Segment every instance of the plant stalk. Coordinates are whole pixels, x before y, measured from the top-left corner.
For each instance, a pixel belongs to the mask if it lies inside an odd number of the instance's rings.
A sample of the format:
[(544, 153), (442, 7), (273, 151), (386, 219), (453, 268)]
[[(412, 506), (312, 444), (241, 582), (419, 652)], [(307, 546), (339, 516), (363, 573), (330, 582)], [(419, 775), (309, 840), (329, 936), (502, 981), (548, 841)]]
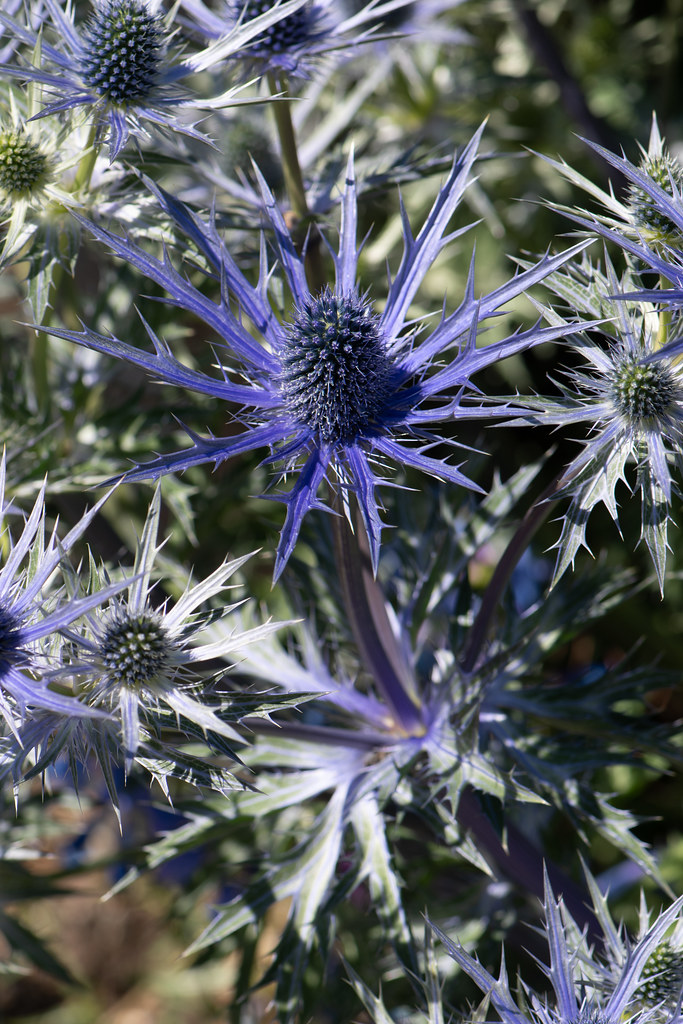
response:
[(425, 730), (421, 708), (411, 671), (391, 627), (382, 590), (374, 576), (368, 544), (363, 528), (358, 524), (354, 533), (340, 507), (341, 503), (337, 497), (335, 504), (338, 515), (333, 516), (333, 527), (335, 554), (346, 612), (362, 661), (378, 687), (391, 711), (396, 726), (404, 735), (423, 735)]
[(328, 283), (322, 256), (320, 235), (308, 205), (306, 191), (298, 155), (297, 141), (291, 116), (291, 96), (286, 78), (276, 77), (272, 72), (268, 77), (270, 92), (275, 98), (272, 105), (280, 146), (283, 174), (292, 213), (296, 220), (294, 235), (299, 247), (303, 252), (308, 283), (312, 292), (317, 293)]

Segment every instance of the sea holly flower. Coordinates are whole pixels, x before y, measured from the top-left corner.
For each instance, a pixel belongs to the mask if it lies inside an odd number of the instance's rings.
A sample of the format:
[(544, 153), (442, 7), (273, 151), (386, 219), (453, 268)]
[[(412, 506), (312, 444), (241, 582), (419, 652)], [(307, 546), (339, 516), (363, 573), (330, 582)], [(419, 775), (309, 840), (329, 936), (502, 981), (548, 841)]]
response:
[[(157, 735), (163, 727), (180, 728), (181, 721), (201, 735), (212, 734), (242, 745), (243, 737), (219, 713), (221, 705), (201, 699), (211, 678), (204, 670), (205, 663), (235, 654), (248, 644), (260, 641), (281, 624), (266, 623), (244, 632), (226, 630), (220, 643), (201, 642), (207, 618), (197, 610), (227, 590), (227, 580), (238, 571), (251, 555), (224, 562), (206, 579), (187, 586), (177, 602), (152, 603), (151, 595), (154, 588), (151, 575), (159, 548), (156, 544), (161, 504), (159, 487), (152, 501), (136, 557), (133, 575), (124, 597), (121, 593), (88, 616), (85, 630), (69, 634), (74, 646), (74, 674), (83, 676), (81, 687), (87, 705), (118, 718), (126, 766), (129, 770), (144, 739)], [(236, 605), (223, 605), (221, 616), (229, 615)], [(94, 581), (96, 593), (106, 582), (106, 577)]]
[(437, 927), (431, 926), (447, 952), (479, 988), (504, 1024), (614, 1024), (625, 1021), (635, 1024), (648, 1024), (662, 1020), (663, 1004), (652, 1005), (642, 998), (648, 986), (649, 968), (667, 934), (680, 916), (683, 903), (683, 896), (661, 913), (643, 935), (630, 946), (610, 989), (604, 992), (589, 983), (597, 968), (585, 963), (588, 958), (599, 960), (599, 952), (591, 955), (584, 937), (577, 938), (578, 929), (569, 917), (561, 899), (556, 899), (546, 875), (545, 920), (549, 964), (539, 964), (551, 984), (551, 995), (539, 995), (523, 982), (524, 998), (523, 1007), (511, 993), (504, 960), (497, 978), (490, 974), (479, 961)]
[[(629, 182), (629, 189), (623, 199), (619, 199), (611, 188), (609, 193), (564, 162), (543, 156), (544, 161), (562, 174), (572, 184), (579, 187), (599, 203), (601, 208), (593, 210), (578, 210), (563, 206), (556, 207), (575, 220), (596, 231), (598, 225), (613, 233), (607, 236), (618, 242), (619, 234), (661, 252), (662, 246), (680, 247), (683, 235), (676, 221), (683, 211), (683, 169), (677, 159), (668, 150), (660, 133), (656, 117), (654, 114), (647, 149), (640, 145), (641, 159), (637, 165), (591, 142), (587, 143), (610, 164), (623, 174)], [(640, 255), (639, 249), (629, 249), (635, 255)]]
[[(625, 301), (633, 299), (655, 303), (660, 310), (661, 331), (658, 340), (658, 353), (650, 355), (647, 359), (671, 358), (683, 352), (683, 343), (680, 339), (680, 310), (683, 306), (683, 261), (681, 257), (681, 247), (683, 243), (683, 173), (679, 165), (664, 153), (658, 158), (656, 150), (653, 158), (654, 166), (650, 171), (636, 167), (631, 162), (592, 144), (603, 157), (626, 177), (631, 184), (631, 196), (638, 193), (636, 215), (643, 223), (636, 239), (631, 238), (629, 232), (611, 226), (596, 216), (585, 217), (565, 210), (565, 214), (583, 227), (598, 233), (628, 253), (636, 270), (653, 271), (660, 277), (660, 288), (639, 288), (633, 291), (619, 293), (618, 297)], [(631, 198), (631, 210), (634, 202)]]
[[(59, 678), (74, 696), (41, 706), (0, 740), (0, 777), (16, 785), (36, 777), (70, 776), (76, 790), (83, 773), (97, 765), (114, 809), (119, 818), (120, 765), (128, 778), (134, 768), (149, 774), (170, 798), (169, 779), (178, 778), (200, 788), (221, 794), (245, 788), (244, 778), (235, 775), (235, 762), (241, 764), (233, 748), (248, 745), (248, 730), (238, 732), (236, 727), (244, 717), (268, 719), (274, 711), (306, 702), (306, 694), (286, 695), (230, 690), (229, 696), (217, 682), (240, 660), (246, 645), (264, 643), (272, 633), (288, 623), (260, 622), (245, 630), (234, 613), (241, 601), (215, 607), (232, 585), (227, 582), (251, 556), (225, 561), (207, 578), (193, 583), (181, 572), (185, 588), (176, 601), (160, 600), (153, 580), (155, 559), (160, 550), (157, 539), (161, 502), (157, 487), (139, 544), (133, 574), (111, 586), (106, 570), (97, 567), (91, 558), (88, 588), (92, 597), (73, 599), (79, 617), (61, 629), (62, 656)], [(72, 572), (67, 579), (74, 595), (83, 588), (79, 575)], [(220, 635), (207, 633), (209, 624), (222, 626)], [(216, 754), (225, 760), (217, 765)]]
[[(674, 356), (683, 349), (679, 337), (678, 311), (683, 305), (683, 263), (681, 259), (681, 246), (683, 242), (683, 167), (667, 150), (654, 115), (647, 152), (641, 148), (642, 158), (639, 166), (591, 142), (587, 143), (629, 182), (628, 195), (624, 201), (618, 200), (611, 191), (609, 195), (563, 162), (547, 161), (572, 182), (585, 190), (602, 204), (603, 211), (574, 210), (563, 206), (556, 207), (566, 216), (592, 235), (598, 234), (628, 254), (630, 268), (637, 273), (654, 271), (660, 278), (659, 289), (641, 288), (615, 296), (624, 300), (637, 299), (656, 303), (661, 310), (657, 349), (667, 346), (667, 356)], [(652, 353), (647, 359), (659, 358)]]
[(55, 529), (46, 538), (44, 501), (45, 484), (40, 490), (19, 537), (15, 541), (11, 536), (9, 518), (14, 509), (5, 494), (6, 468), (4, 454), (0, 464), (0, 519), (6, 554), (0, 573), (0, 712), (9, 730), (17, 737), (19, 724), (39, 709), (66, 715), (102, 715), (97, 709), (82, 708), (76, 699), (53, 688), (69, 676), (69, 669), (64, 667), (59, 654), (59, 634), (79, 617), (120, 590), (124, 583), (106, 585), (100, 593), (72, 599), (50, 587), (60, 564), (72, 545), (82, 536), (106, 499), (106, 495), (60, 540)]
[[(323, 7), (319, 4), (306, 0), (297, 9), (261, 31), (247, 46), (243, 51), (234, 54), (234, 59), (242, 61), (251, 73), (260, 74), (277, 70), (300, 74), (329, 32)], [(189, 18), (190, 27), (199, 31), (204, 38), (210, 40), (219, 40), (241, 24), (251, 22), (271, 9), (273, 5), (267, 0), (223, 0), (222, 6), (216, 11), (207, 6), (200, 0), (183, 0), (182, 6)], [(306, 63), (301, 58), (309, 58)]]
[[(605, 994), (611, 993), (617, 985), (634, 947), (642, 943), (652, 926), (652, 913), (647, 906), (642, 891), (638, 911), (638, 925), (635, 937), (631, 936), (623, 925), (615, 922), (609, 909), (608, 900), (588, 870), (584, 869), (595, 916), (602, 930), (603, 939), (600, 960), (583, 955), (584, 969), (592, 984)], [(680, 1015), (680, 1002), (683, 995), (683, 918), (678, 916), (645, 961), (638, 990), (637, 1002), (645, 1009), (653, 1010), (653, 1019), (661, 1024)]]
[(616, 484), (627, 479), (627, 466), (635, 466), (636, 484), (641, 493), (642, 519), (641, 536), (652, 558), (660, 588), (663, 589), (667, 549), (667, 530), (673, 496), (679, 491), (672, 474), (683, 472), (683, 368), (670, 349), (658, 349), (660, 318), (651, 303), (624, 300), (621, 296), (631, 291), (635, 280), (630, 272), (619, 278), (607, 256), (605, 274), (587, 261), (568, 267), (547, 281), (548, 287), (575, 310), (608, 320), (609, 326), (602, 327), (603, 340), (594, 334), (574, 336), (571, 347), (586, 360), (586, 369), (574, 369), (559, 385), (563, 398), (529, 399), (528, 406), (538, 410), (537, 420), (565, 428), (584, 422), (591, 428), (581, 451), (566, 469), (556, 497), (571, 497), (571, 503), (563, 522), (554, 577), (554, 583), (573, 562), (580, 547), (587, 547), (585, 532), (591, 511), (601, 501), (618, 523)]
[[(131, 134), (145, 140), (150, 128), (179, 133), (206, 141), (205, 136), (182, 118), (189, 112), (219, 108), (239, 102), (236, 87), (219, 96), (204, 99), (178, 84), (214, 60), (205, 52), (184, 57), (178, 56), (172, 40), (171, 14), (164, 16), (160, 13), (158, 0), (104, 0), (95, 4), (84, 24), (75, 24), (75, 7), (70, 0), (44, 0), (49, 23), (58, 35), (57, 46), (48, 41), (45, 28), (37, 49), (37, 33), (0, 14), (0, 22), (15, 32), (18, 38), (35, 49), (39, 56), (37, 64), (4, 64), (0, 68), (4, 73), (24, 80), (41, 83), (55, 96), (34, 117), (44, 117), (80, 107), (85, 109), (97, 129), (98, 142), (108, 141), (111, 161), (119, 155)], [(244, 33), (235, 33), (234, 46), (242, 45)], [(228, 53), (233, 43), (232, 37), (227, 47)]]
[(410, 5), (409, 0), (373, 0), (345, 17), (340, 5), (330, 0), (304, 0), (290, 13), (284, 13), (285, 5), (273, 4), (268, 0), (223, 0), (216, 11), (200, 0), (180, 0), (191, 26), (206, 39), (216, 41), (230, 36), (236, 28), (259, 24), (261, 16), (283, 7), (282, 17), (270, 24), (265, 23), (243, 49), (229, 54), (231, 58), (242, 62), (249, 74), (264, 75), (271, 73), (307, 78), (315, 64), (325, 55), (340, 49), (351, 49), (376, 36), (368, 27)]
[[(222, 280), (222, 301), (213, 303), (175, 269), (167, 253), (160, 261), (129, 241), (93, 224), (89, 230), (117, 254), (167, 289), (173, 304), (192, 312), (218, 333), (224, 348), (218, 377), (185, 367), (148, 326), (154, 353), (86, 329), (81, 332), (52, 329), (52, 333), (141, 366), (155, 378), (239, 406), (245, 429), (235, 436), (204, 438), (188, 430), (193, 446), (145, 464), (127, 474), (129, 480), (152, 479), (209, 461), (216, 466), (238, 453), (267, 448), (269, 463), (283, 463), (281, 478), (294, 478), (289, 491), (271, 497), (284, 503), (287, 510), (275, 564), (275, 578), (280, 575), (294, 547), (306, 512), (324, 505), (318, 494), (326, 480), (339, 487), (343, 497), (355, 496), (369, 540), (373, 566), (377, 566), (382, 526), (376, 492), (381, 480), (374, 467), (394, 462), (464, 487), (478, 489), (456, 466), (427, 452), (436, 442), (454, 445), (431, 431), (438, 424), (505, 415), (505, 408), (467, 404), (464, 395), (477, 395), (470, 382), (475, 373), (510, 355), (578, 329), (564, 320), (550, 327), (534, 326), (477, 349), (478, 328), (508, 301), (540, 281), (572, 257), (585, 243), (561, 254), (547, 257), (486, 295), (476, 297), (472, 269), (458, 310), (418, 325), (409, 319), (411, 304), (426, 273), (443, 248), (466, 229), (443, 235), (467, 185), (481, 129), (455, 162), (420, 232), (414, 237), (403, 209), (404, 252), (381, 314), (358, 285), (356, 183), (351, 159), (348, 165), (333, 285), (312, 292), (306, 281), (303, 258), (297, 251), (282, 214), (264, 181), (261, 185), (281, 267), (293, 301), (283, 324), (271, 304), (268, 283), (272, 271), (263, 246), (259, 280), (256, 286), (243, 274), (212, 222), (206, 223), (158, 187), (150, 184), (162, 207), (196, 245)], [(232, 311), (231, 297), (240, 305), (238, 316)], [(255, 341), (249, 323), (261, 338)]]
[[(37, 233), (46, 244), (41, 246), (40, 263), (46, 264), (45, 249), (51, 254), (61, 252), (62, 259), (68, 247), (64, 241), (74, 234), (73, 220), (66, 218), (66, 208), (78, 205), (78, 198), (73, 191), (74, 169), (87, 150), (86, 132), (80, 127), (60, 123), (54, 119), (39, 125), (31, 120), (40, 108), (40, 87), (34, 82), (25, 89), (20, 89), (8, 83), (1, 104), (7, 111), (0, 115), (0, 211), (3, 215), (6, 227), (0, 258), (0, 264), (10, 261), (20, 253), (23, 259), (31, 254), (24, 248)], [(59, 243), (53, 236), (60, 234)]]

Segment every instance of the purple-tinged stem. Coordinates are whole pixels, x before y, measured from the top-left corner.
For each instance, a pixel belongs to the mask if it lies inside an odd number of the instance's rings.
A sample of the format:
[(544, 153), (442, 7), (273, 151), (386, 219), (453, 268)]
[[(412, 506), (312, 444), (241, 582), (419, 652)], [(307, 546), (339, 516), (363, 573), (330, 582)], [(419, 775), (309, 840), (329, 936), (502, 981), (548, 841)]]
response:
[(256, 717), (245, 717), (240, 723), (254, 733), (261, 735), (275, 735), (281, 738), (300, 739), (306, 742), (330, 746), (372, 751), (391, 746), (394, 741), (391, 736), (365, 729), (361, 732), (355, 730), (288, 722), (275, 722)]
[(346, 612), (362, 662), (382, 694), (398, 728), (406, 735), (422, 735), (425, 730), (422, 712), (410, 668), (391, 627), (383, 593), (374, 576), (366, 535), (361, 525), (353, 533), (337, 502), (337, 510), (340, 514), (333, 517), (333, 525), (335, 553)]

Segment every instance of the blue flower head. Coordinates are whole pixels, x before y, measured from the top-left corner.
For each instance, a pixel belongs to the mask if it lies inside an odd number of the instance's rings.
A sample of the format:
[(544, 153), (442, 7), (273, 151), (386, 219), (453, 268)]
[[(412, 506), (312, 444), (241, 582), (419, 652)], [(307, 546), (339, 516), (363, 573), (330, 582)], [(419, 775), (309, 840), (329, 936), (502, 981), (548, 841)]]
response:
[[(259, 282), (255, 285), (242, 273), (212, 223), (205, 223), (158, 187), (151, 185), (164, 209), (192, 239), (221, 277), (223, 294), (220, 303), (209, 300), (173, 267), (168, 256), (157, 260), (128, 240), (91, 224), (93, 234), (167, 290), (173, 304), (192, 312), (218, 333), (225, 348), (219, 378), (185, 367), (148, 327), (155, 351), (151, 353), (85, 328), (83, 332), (54, 330), (58, 335), (142, 366), (158, 379), (239, 406), (245, 427), (237, 436), (205, 438), (190, 431), (191, 448), (160, 457), (128, 473), (129, 480), (152, 479), (202, 463), (218, 465), (238, 453), (267, 448), (269, 461), (283, 464), (282, 478), (293, 476), (291, 489), (274, 497), (288, 507), (276, 560), (275, 577), (281, 573), (294, 547), (306, 512), (323, 506), (318, 494), (326, 480), (340, 491), (345, 505), (349, 495), (355, 495), (370, 543), (372, 562), (377, 566), (381, 527), (376, 489), (381, 481), (375, 467), (397, 462), (458, 485), (478, 489), (456, 466), (427, 452), (437, 443), (454, 444), (431, 432), (438, 423), (505, 415), (505, 409), (465, 404), (475, 372), (530, 346), (576, 329), (564, 321), (547, 328), (537, 326), (477, 349), (478, 326), (506, 302), (565, 262), (576, 250), (548, 258), (486, 295), (476, 299), (472, 272), (460, 307), (448, 316), (445, 311), (431, 329), (407, 319), (412, 301), (431, 264), (446, 244), (465, 229), (443, 236), (467, 183), (479, 138), (479, 131), (452, 169), (416, 239), (403, 210), (404, 253), (380, 315), (357, 284), (356, 187), (352, 161), (348, 165), (333, 285), (312, 292), (307, 284), (302, 256), (297, 252), (283, 216), (265, 183), (261, 183), (279, 260), (292, 297), (291, 313), (283, 324), (271, 306), (267, 284), (272, 272), (263, 249)], [(239, 314), (232, 312), (231, 296), (239, 303)], [(246, 320), (261, 336), (256, 342)]]
[[(74, 167), (88, 150), (87, 132), (84, 126), (71, 126), (56, 119), (36, 123), (32, 118), (40, 108), (40, 85), (31, 82), (27, 87), (7, 83), (4, 99), (8, 110), (0, 116), (0, 215), (3, 221), (4, 235), (0, 249), (0, 265), (18, 258), (30, 260), (36, 253), (31, 240), (60, 235), (62, 260), (66, 258), (64, 239), (56, 229), (56, 225), (69, 207), (77, 205), (79, 199), (72, 190)], [(37, 261), (44, 266), (51, 262), (41, 243)]]
[[(268, 0), (224, 0), (216, 12), (200, 0), (180, 0), (190, 25), (207, 39), (216, 41), (229, 36), (238, 26), (247, 29), (253, 25), (254, 32), (244, 48), (229, 55), (243, 63), (250, 74), (284, 73), (297, 77), (308, 78), (314, 65), (326, 54), (338, 49), (351, 48), (375, 36), (366, 26), (379, 22), (391, 12), (412, 6), (408, 0), (389, 0), (385, 2), (363, 3), (360, 10), (345, 17), (340, 5), (329, 1), (301, 0), (297, 3), (272, 3)], [(280, 17), (274, 20), (281, 8)]]
[(49, 167), (48, 157), (38, 144), (20, 130), (13, 128), (1, 128), (0, 133), (0, 194), (11, 200), (23, 199), (42, 188), (47, 178)]
[[(301, 55), (306, 53), (326, 35), (322, 8), (318, 4), (307, 2), (298, 9), (263, 31), (250, 45), (245, 55), (248, 62), (269, 69), (279, 68), (293, 72), (300, 62)], [(228, 0), (224, 13), (236, 23), (249, 22), (269, 11), (273, 6), (270, 0)]]
[[(497, 979), (491, 975), (478, 960), (437, 928), (433, 929), (448, 953), (488, 998), (503, 1024), (619, 1024), (626, 1021), (635, 1024), (653, 1024), (680, 1019), (680, 990), (674, 1014), (664, 1013), (663, 1001), (653, 1005), (646, 995), (654, 967), (653, 960), (681, 913), (683, 898), (677, 900), (657, 918), (635, 943), (624, 943), (624, 957), (607, 985), (602, 984), (605, 976), (599, 953), (592, 949), (560, 899), (556, 899), (546, 876), (545, 918), (549, 965), (540, 965), (552, 988), (552, 995), (540, 995), (525, 986), (524, 1008), (512, 997), (504, 962)], [(616, 930), (608, 931), (609, 917), (596, 906), (608, 950), (618, 938)]]
[[(55, 97), (34, 116), (41, 117), (82, 106), (91, 112), (101, 140), (108, 140), (112, 160), (118, 156), (131, 134), (145, 139), (150, 127), (181, 133), (206, 141), (204, 137), (194, 126), (183, 121), (183, 111), (229, 106), (237, 90), (233, 89), (222, 96), (204, 100), (179, 87), (178, 82), (211, 63), (212, 58), (202, 52), (183, 59), (173, 53), (169, 18), (158, 13), (156, 0), (104, 0), (96, 4), (83, 25), (76, 26), (73, 6), (69, 2), (63, 7), (58, 0), (44, 0), (49, 17), (39, 48), (40, 64), (4, 64), (1, 71), (18, 78), (42, 83)], [(36, 48), (37, 33), (0, 14), (0, 22), (10, 27), (22, 42)], [(46, 32), (47, 24), (55, 30), (58, 38), (55, 46), (49, 41)]]
[[(219, 790), (243, 787), (227, 767), (219, 768), (187, 748), (203, 740), (226, 756), (246, 742), (234, 725), (242, 716), (236, 701), (221, 701), (213, 695), (218, 665), (228, 657), (232, 662), (249, 643), (261, 643), (284, 624), (267, 621), (241, 631), (227, 625), (219, 639), (207, 641), (207, 626), (229, 618), (237, 605), (226, 602), (229, 580), (251, 556), (227, 560), (203, 580), (189, 581), (177, 601), (151, 599), (156, 587), (155, 559), (163, 545), (157, 542), (162, 497), (157, 486), (138, 545), (133, 573), (111, 585), (107, 569), (99, 570), (91, 560), (87, 596), (77, 596), (60, 611), (59, 617), (50, 614), (39, 621), (40, 635), (58, 630), (62, 647), (59, 662), (53, 657), (49, 665), (52, 677), (68, 683), (70, 697), (33, 685), (29, 692), (32, 711), (13, 727), (13, 736), (0, 736), (0, 781), (11, 776), (14, 783), (43, 773), (62, 761), (78, 785), (78, 766), (98, 761), (114, 808), (119, 808), (114, 768), (122, 762), (128, 775), (135, 762), (156, 778), (167, 793), (166, 776), (179, 773), (188, 781)], [(14, 666), (36, 666), (28, 661), (25, 646), (29, 635), (17, 610), (0, 601), (0, 686)], [(220, 608), (203, 613), (202, 608), (220, 599)], [(258, 708), (259, 698), (250, 700), (247, 714)], [(77, 590), (78, 578), (71, 576), (71, 591)]]
[(607, 192), (564, 162), (543, 157), (552, 167), (598, 202), (600, 208), (588, 210), (557, 206), (560, 210), (585, 228), (603, 235), (623, 248), (635, 259), (637, 265), (649, 265), (651, 257), (666, 260), (667, 251), (676, 260), (675, 251), (680, 249), (683, 236), (683, 167), (667, 147), (660, 133), (657, 118), (653, 115), (647, 150), (640, 145), (640, 159), (637, 165), (593, 143), (588, 143), (607, 163), (615, 167), (629, 183), (623, 199), (619, 199), (612, 188)]
[(221, 643), (202, 643), (202, 636), (206, 623), (198, 608), (219, 595), (223, 600), (223, 614), (228, 615), (235, 607), (224, 602), (229, 580), (250, 556), (224, 562), (207, 578), (187, 587), (181, 597), (172, 606), (167, 602), (155, 608), (149, 598), (154, 586), (151, 578), (155, 557), (160, 549), (157, 540), (161, 503), (160, 491), (157, 487), (138, 548), (133, 575), (125, 592), (84, 618), (83, 630), (69, 634), (78, 658), (73, 671), (84, 673), (84, 699), (89, 706), (115, 715), (120, 720), (121, 742), (127, 769), (131, 766), (139, 748), (166, 723), (176, 725), (183, 718), (204, 734), (211, 733), (242, 744), (243, 740), (233, 726), (219, 717), (219, 707), (206, 702), (204, 692), (209, 678), (202, 672), (205, 663), (224, 657), (255, 641), (262, 641), (277, 625), (267, 623), (240, 633), (230, 632)]
[(602, 502), (618, 524), (617, 484), (633, 475), (641, 497), (641, 538), (650, 553), (661, 590), (664, 586), (668, 525), (683, 466), (680, 454), (683, 437), (683, 369), (666, 348), (658, 348), (662, 322), (651, 303), (622, 300), (622, 296), (633, 289), (636, 279), (630, 271), (618, 276), (607, 256), (605, 274), (586, 259), (552, 276), (546, 285), (584, 315), (603, 316), (610, 324), (602, 328), (602, 340), (595, 332), (571, 338), (571, 345), (586, 362), (586, 368), (574, 368), (559, 385), (563, 397), (527, 399), (529, 406), (538, 410), (538, 421), (569, 428), (584, 422), (588, 428), (581, 452), (570, 462), (555, 497), (571, 497), (571, 504), (563, 522), (554, 577), (556, 583), (586, 543), (586, 528), (592, 510)]
[(163, 30), (160, 19), (140, 0), (107, 0), (92, 13), (83, 33), (83, 51), (80, 62), (80, 72), (84, 83), (99, 96), (107, 98), (111, 103), (123, 106), (145, 100), (152, 92), (159, 74), (162, 55)]

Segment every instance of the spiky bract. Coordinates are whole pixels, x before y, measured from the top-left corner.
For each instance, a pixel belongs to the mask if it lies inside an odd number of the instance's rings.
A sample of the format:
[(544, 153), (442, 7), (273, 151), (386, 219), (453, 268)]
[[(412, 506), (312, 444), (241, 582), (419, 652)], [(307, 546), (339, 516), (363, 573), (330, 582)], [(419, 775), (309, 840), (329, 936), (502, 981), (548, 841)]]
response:
[[(469, 384), (473, 375), (484, 367), (535, 344), (578, 329), (565, 320), (548, 328), (537, 325), (481, 348), (475, 345), (479, 326), (505, 303), (570, 259), (576, 249), (546, 258), (487, 295), (476, 298), (471, 274), (459, 309), (430, 326), (413, 324), (407, 316), (420, 284), (442, 247), (466, 229), (443, 235), (467, 185), (481, 129), (455, 162), (418, 236), (414, 239), (404, 211), (404, 253), (381, 314), (373, 314), (368, 297), (359, 298), (356, 190), (353, 162), (347, 167), (334, 286), (313, 294), (306, 281), (304, 260), (297, 252), (283, 215), (262, 179), (263, 198), (274, 233), (276, 251), (292, 297), (294, 311), (288, 327), (282, 325), (268, 298), (269, 267), (264, 256), (256, 287), (242, 272), (212, 224), (203, 222), (178, 201), (150, 182), (162, 207), (191, 238), (223, 279), (224, 296), (218, 304), (208, 299), (174, 269), (168, 257), (157, 261), (130, 241), (92, 224), (89, 229), (123, 258), (137, 266), (168, 290), (174, 304), (188, 309), (221, 335), (224, 355), (219, 378), (188, 370), (150, 330), (155, 354), (86, 329), (82, 332), (53, 330), (58, 335), (141, 365), (157, 378), (241, 407), (247, 427), (239, 436), (202, 438), (191, 432), (193, 447), (152, 461), (127, 475), (129, 479), (151, 479), (201, 463), (219, 464), (237, 453), (265, 447), (284, 467), (282, 475), (294, 478), (290, 489), (277, 497), (288, 507), (275, 565), (276, 578), (282, 571), (295, 545), (306, 511), (323, 506), (318, 493), (326, 479), (356, 498), (370, 544), (372, 564), (378, 565), (381, 526), (375, 466), (397, 462), (458, 485), (477, 489), (448, 459), (426, 454), (435, 442), (456, 444), (432, 432), (437, 423), (506, 416), (504, 406), (486, 407)], [(255, 341), (244, 320), (249, 319), (262, 340)], [(232, 312), (229, 295), (240, 305), (240, 317)]]

